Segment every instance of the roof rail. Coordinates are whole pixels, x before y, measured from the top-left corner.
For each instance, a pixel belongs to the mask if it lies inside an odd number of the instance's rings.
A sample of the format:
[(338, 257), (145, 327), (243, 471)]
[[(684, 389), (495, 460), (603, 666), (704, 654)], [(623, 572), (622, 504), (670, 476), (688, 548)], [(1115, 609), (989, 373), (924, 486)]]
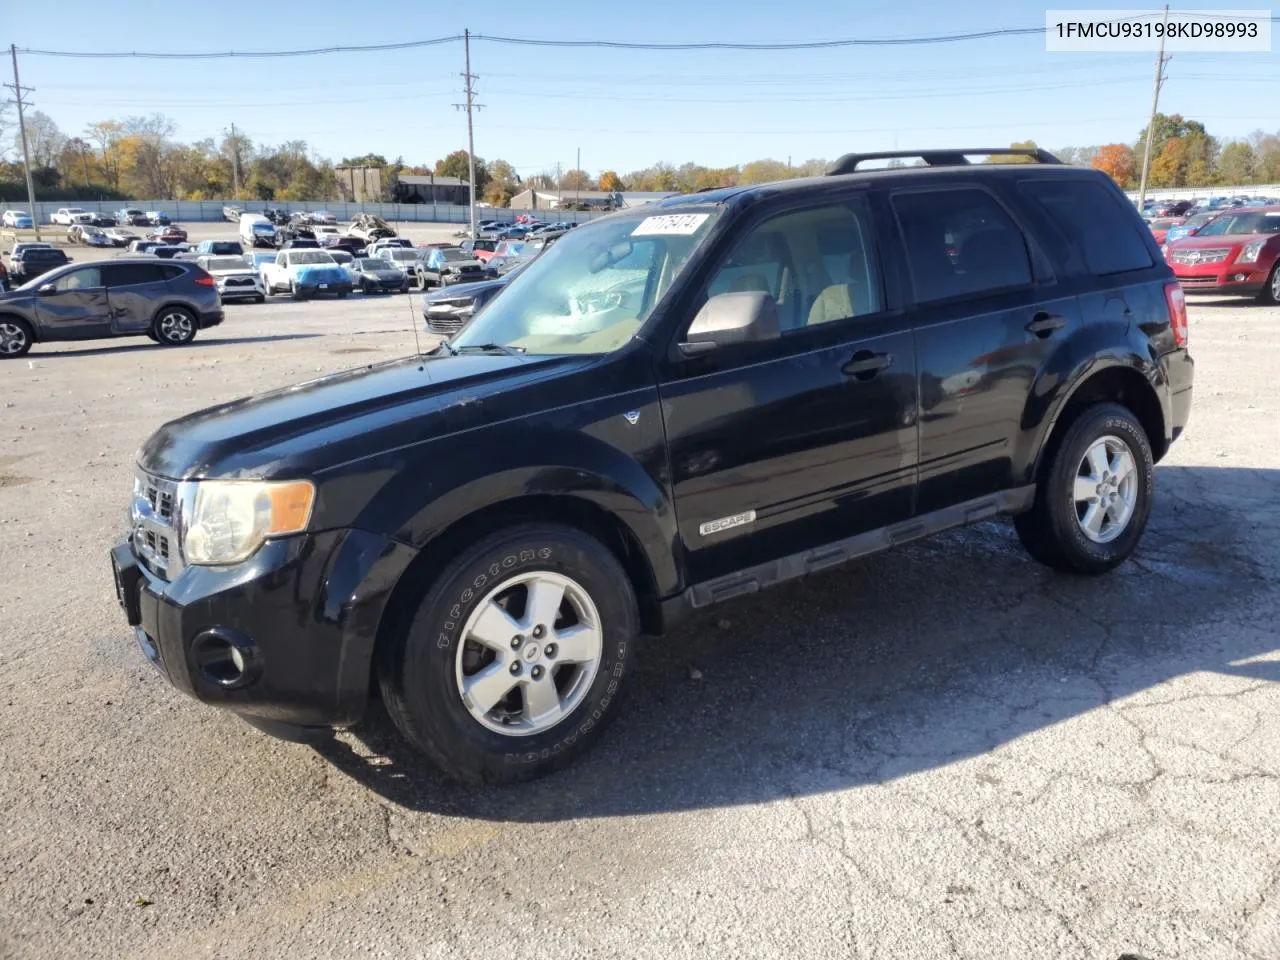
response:
[(968, 165), (968, 155), (1002, 156), (1007, 155), (1027, 156), (1042, 164), (1062, 164), (1061, 160), (1046, 150), (1035, 148), (1006, 147), (1002, 148), (980, 148), (892, 151), (868, 153), (849, 153), (839, 158), (826, 175), (840, 175), (854, 172), (860, 164), (871, 160), (892, 159), (921, 159), (930, 166)]

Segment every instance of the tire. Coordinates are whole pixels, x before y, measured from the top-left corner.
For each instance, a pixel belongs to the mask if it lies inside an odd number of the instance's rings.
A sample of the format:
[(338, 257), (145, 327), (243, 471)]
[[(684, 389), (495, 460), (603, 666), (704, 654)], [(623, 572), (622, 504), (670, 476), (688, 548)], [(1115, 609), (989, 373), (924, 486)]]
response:
[(371, 294), (370, 284), (366, 281), (362, 281), (361, 287), (361, 291), (364, 296), (370, 296)]
[(289, 280), (289, 293), (292, 299), (296, 300), (300, 300), (304, 299), (298, 288), (293, 280)]
[(188, 344), (194, 340), (198, 326), (195, 316), (187, 309), (180, 307), (165, 307), (157, 314), (152, 325), (152, 331), (157, 342), (165, 346), (180, 346)]
[(17, 317), (0, 317), (0, 359), (13, 359), (23, 356), (29, 352), (34, 341), (34, 335), (29, 323)]
[[(1117, 403), (1102, 403), (1085, 409), (1067, 430), (1050, 461), (1043, 466), (1032, 510), (1015, 518), (1015, 530), (1031, 557), (1059, 571), (1095, 576), (1115, 568), (1133, 553), (1145, 529), (1154, 493), (1154, 461), (1147, 435), (1131, 411)], [(1122, 473), (1118, 482), (1107, 479)]]
[(338, 290), (337, 295), (338, 299), (343, 299), (347, 297), (350, 291), (344, 290)]
[[(627, 575), (612, 553), (595, 539), (570, 527), (538, 523), (517, 526), (487, 537), (455, 558), (429, 587), (406, 630), (379, 653), (378, 677), (386, 710), (403, 736), (452, 778), (473, 783), (506, 784), (530, 780), (567, 765), (590, 745), (609, 718), (630, 662), (639, 627), (636, 599)], [(525, 616), (530, 581), (551, 593), (562, 587), (564, 598), (552, 623), (535, 624), (532, 610)], [(487, 711), (464, 702), (462, 689), (468, 680), (491, 670), (493, 683), (477, 694), (495, 702)], [(565, 651), (547, 647), (568, 644), (569, 630), (593, 619), (600, 629), (576, 635), (575, 654), (596, 659), (570, 662)], [(496, 599), (509, 603), (519, 618), (491, 602)], [(482, 645), (472, 638), (483, 632), (493, 645)], [(529, 716), (540, 704), (549, 708), (541, 716)], [(487, 628), (481, 611), (491, 611)]]
[(1265, 304), (1280, 304), (1280, 259), (1278, 259), (1263, 290), (1258, 294), (1258, 300)]
[(263, 295), (258, 295), (253, 298), (253, 302), (256, 304), (261, 304), (265, 303), (266, 297)]

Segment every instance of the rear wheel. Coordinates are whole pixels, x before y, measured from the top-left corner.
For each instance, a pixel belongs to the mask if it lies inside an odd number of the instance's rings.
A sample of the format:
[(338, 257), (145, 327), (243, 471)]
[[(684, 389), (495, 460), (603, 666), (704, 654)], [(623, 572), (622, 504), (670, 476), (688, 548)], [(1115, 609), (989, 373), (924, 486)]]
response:
[(197, 327), (196, 319), (190, 311), (180, 307), (166, 307), (159, 313), (153, 323), (152, 330), (155, 338), (160, 344), (173, 346), (186, 345), (195, 338)]
[(289, 292), (291, 297), (296, 300), (303, 299), (303, 295), (293, 280), (290, 280), (289, 285)]
[(1064, 572), (1094, 575), (1113, 569), (1133, 553), (1145, 529), (1154, 490), (1154, 462), (1147, 435), (1129, 409), (1114, 403), (1102, 403), (1084, 410), (1068, 429), (1051, 462), (1044, 467), (1032, 511), (1015, 518), (1015, 528), (1023, 545), (1036, 560)]
[(406, 632), (380, 654), (379, 679), (387, 710), (403, 735), (451, 777), (472, 782), (509, 783), (531, 779), (564, 766), (587, 747), (609, 716), (626, 672), (639, 627), (635, 597), (626, 574), (612, 553), (590, 536), (571, 528), (549, 524), (527, 524), (487, 537), (452, 561), (427, 591)]
[(16, 317), (0, 318), (0, 358), (7, 359), (19, 357), (29, 352), (34, 339), (31, 327), (23, 320)]
[(257, 304), (263, 304), (266, 299), (264, 295), (258, 295), (253, 298), (253, 302)]

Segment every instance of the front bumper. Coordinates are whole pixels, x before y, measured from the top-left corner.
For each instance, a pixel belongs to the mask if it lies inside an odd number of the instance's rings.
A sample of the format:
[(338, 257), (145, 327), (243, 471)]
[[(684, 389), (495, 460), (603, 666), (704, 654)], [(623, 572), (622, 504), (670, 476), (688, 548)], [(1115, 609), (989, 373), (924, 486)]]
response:
[(310, 296), (333, 295), (341, 293), (351, 293), (353, 289), (352, 283), (348, 280), (344, 281), (329, 281), (301, 281), (295, 282), (295, 289), (300, 296)]
[[(393, 587), (416, 553), (412, 549), (384, 537), (357, 530), (335, 530), (269, 542), (245, 563), (224, 567), (188, 567), (170, 583), (158, 578), (142, 566), (128, 541), (110, 552), (117, 596), (142, 653), (174, 687), (203, 702), (230, 710), (251, 720), (308, 727), (346, 725), (359, 720), (367, 704), (375, 637)], [(209, 651), (219, 644), (235, 646), (245, 667), (231, 678), (210, 665)]]
[(1198, 266), (1171, 264), (1175, 276), (1186, 293), (1207, 293), (1250, 296), (1260, 293), (1264, 288), (1270, 272), (1270, 264), (1251, 263), (1247, 264), (1218, 263)]
[(266, 289), (260, 278), (253, 278), (253, 282), (248, 285), (239, 284), (231, 285), (226, 282), (220, 282), (217, 286), (218, 292), (223, 300), (257, 298), (266, 296)]

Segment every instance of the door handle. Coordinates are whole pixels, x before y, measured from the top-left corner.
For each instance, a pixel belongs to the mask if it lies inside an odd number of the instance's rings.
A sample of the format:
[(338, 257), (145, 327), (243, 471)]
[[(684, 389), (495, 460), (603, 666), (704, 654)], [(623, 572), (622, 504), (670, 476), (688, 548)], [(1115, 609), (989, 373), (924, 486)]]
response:
[(893, 355), (886, 353), (876, 353), (866, 350), (860, 350), (841, 368), (843, 373), (861, 380), (869, 380), (875, 377), (880, 371), (889, 367), (894, 361)]
[(1025, 327), (1027, 331), (1041, 338), (1047, 338), (1055, 331), (1065, 326), (1067, 321), (1064, 317), (1043, 312), (1036, 314), (1033, 318)]

